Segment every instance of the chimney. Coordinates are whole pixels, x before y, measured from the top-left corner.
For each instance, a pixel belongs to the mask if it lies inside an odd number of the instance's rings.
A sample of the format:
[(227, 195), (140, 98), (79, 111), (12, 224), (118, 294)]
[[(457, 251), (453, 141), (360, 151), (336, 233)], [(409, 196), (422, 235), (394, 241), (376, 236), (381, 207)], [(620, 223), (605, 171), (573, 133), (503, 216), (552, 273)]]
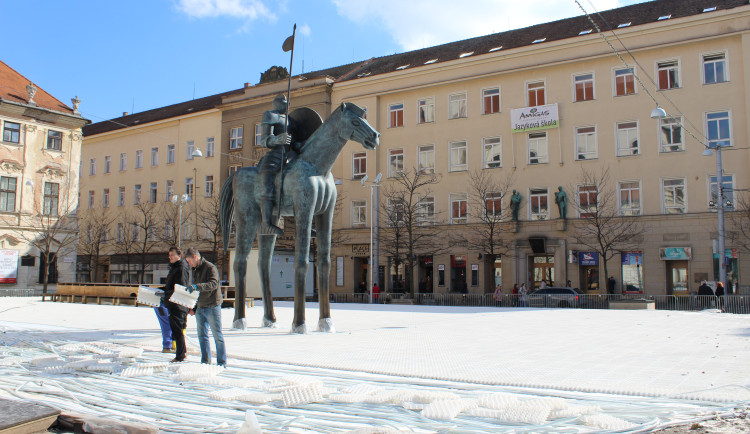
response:
[(123, 116), (122, 114), (123, 117), (129, 115), (129, 113), (127, 112), (123, 112)]
[(244, 83), (244, 88), (246, 89), (250, 87), (251, 87), (251, 83), (247, 82)]

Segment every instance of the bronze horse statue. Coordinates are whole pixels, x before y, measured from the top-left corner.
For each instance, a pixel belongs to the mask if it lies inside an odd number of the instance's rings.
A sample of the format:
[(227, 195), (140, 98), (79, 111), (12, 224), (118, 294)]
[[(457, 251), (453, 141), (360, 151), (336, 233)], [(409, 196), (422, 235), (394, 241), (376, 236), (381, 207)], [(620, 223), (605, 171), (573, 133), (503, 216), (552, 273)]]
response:
[[(295, 226), (294, 282), (295, 288), (294, 316), (291, 333), (306, 333), (305, 314), (305, 279), (308, 268), (312, 224), (314, 218), (317, 234), (318, 249), (316, 261), (320, 312), (318, 327), (321, 332), (336, 332), (330, 317), (329, 285), (331, 264), (331, 232), (337, 193), (331, 169), (340, 152), (349, 140), (359, 142), (367, 149), (375, 149), (379, 144), (379, 133), (364, 119), (365, 111), (353, 103), (342, 103), (323, 124), (314, 131), (304, 143), (299, 157), (285, 166), (281, 178), (283, 194), (279, 206), (279, 216), (294, 216)], [(262, 191), (258, 167), (245, 167), (233, 173), (223, 185), (220, 198), (223, 242), (226, 250), (228, 246), (230, 228), (233, 220), (236, 227), (236, 257), (233, 265), (236, 289), (233, 329), (246, 329), (245, 311), (246, 271), (248, 256), (257, 234), (259, 254), (258, 264), (260, 275), (264, 308), (263, 327), (276, 327), (276, 321), (270, 284), (270, 269), (276, 238), (276, 234), (266, 234), (261, 216)]]

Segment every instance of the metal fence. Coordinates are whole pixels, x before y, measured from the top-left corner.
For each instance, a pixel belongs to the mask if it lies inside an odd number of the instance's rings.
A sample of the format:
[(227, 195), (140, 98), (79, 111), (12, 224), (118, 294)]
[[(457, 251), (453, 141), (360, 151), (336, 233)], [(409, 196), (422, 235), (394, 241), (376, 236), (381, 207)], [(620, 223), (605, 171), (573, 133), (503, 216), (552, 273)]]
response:
[[(529, 295), (522, 297), (518, 295), (504, 294), (499, 300), (495, 300), (493, 294), (473, 294), (429, 293), (408, 294), (394, 293), (382, 293), (373, 298), (373, 303), (411, 304), (420, 305), (489, 307), (575, 308), (586, 309), (607, 309), (647, 307), (642, 305), (653, 304), (653, 308), (657, 310), (688, 311), (698, 311), (706, 309), (717, 309), (727, 313), (750, 314), (750, 295), (731, 295), (722, 297), (689, 295), (682, 296), (672, 295), (618, 294), (611, 295), (607, 294), (553, 295)], [(339, 293), (329, 295), (332, 303), (369, 303), (369, 293)]]
[(41, 296), (43, 292), (43, 289), (27, 289), (5, 288), (0, 288), (0, 297), (28, 297)]

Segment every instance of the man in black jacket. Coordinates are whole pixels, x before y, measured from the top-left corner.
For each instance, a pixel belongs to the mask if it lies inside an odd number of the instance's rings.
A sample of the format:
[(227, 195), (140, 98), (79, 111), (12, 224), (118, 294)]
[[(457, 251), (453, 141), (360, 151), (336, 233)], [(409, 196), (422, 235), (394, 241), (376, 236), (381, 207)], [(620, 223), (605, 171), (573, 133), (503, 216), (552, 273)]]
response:
[(189, 282), (189, 270), (187, 262), (182, 257), (182, 251), (173, 245), (169, 250), (169, 255), (170, 267), (164, 288), (163, 303), (169, 311), (169, 320), (173, 339), (176, 344), (176, 351), (175, 358), (170, 362), (181, 362), (185, 360), (186, 356), (186, 349), (184, 333), (187, 322), (187, 314), (189, 309), (169, 301), (175, 289), (175, 284), (187, 286)]
[(201, 257), (197, 249), (189, 248), (185, 255), (185, 259), (193, 269), (193, 284), (187, 289), (189, 292), (200, 291), (194, 311), (196, 317), (198, 337), (201, 350), (201, 364), (211, 364), (211, 353), (208, 332), (209, 326), (213, 336), (216, 348), (218, 366), (226, 366), (226, 349), (221, 324), (221, 306), (223, 299), (219, 282), (219, 274), (215, 265)]

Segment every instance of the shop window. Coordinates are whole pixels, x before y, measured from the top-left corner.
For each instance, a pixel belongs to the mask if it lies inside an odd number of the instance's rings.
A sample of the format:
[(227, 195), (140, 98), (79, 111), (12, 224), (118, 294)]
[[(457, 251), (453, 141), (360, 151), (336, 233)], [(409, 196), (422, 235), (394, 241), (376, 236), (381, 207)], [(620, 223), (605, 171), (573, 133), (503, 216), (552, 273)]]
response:
[(622, 289), (623, 293), (639, 293), (643, 291), (643, 276), (642, 263), (643, 253), (639, 251), (634, 252), (621, 252), (621, 261)]

